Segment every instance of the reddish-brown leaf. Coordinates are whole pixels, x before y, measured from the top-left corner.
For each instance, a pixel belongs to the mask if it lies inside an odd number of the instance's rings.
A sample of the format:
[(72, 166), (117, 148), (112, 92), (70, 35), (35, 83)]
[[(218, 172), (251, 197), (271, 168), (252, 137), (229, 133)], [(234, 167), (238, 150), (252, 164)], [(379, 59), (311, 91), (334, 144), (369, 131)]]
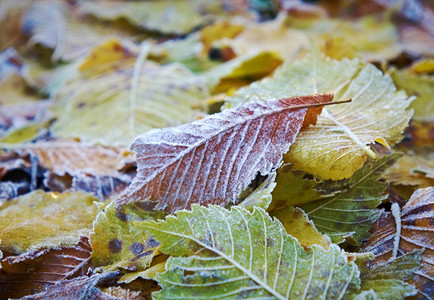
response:
[(383, 264), (393, 257), (395, 250), (398, 257), (417, 249), (424, 249), (422, 255), (422, 268), (415, 272), (415, 275), (411, 283), (415, 284), (421, 295), (427, 297), (434, 293), (434, 247), (433, 243), (434, 219), (434, 187), (431, 187), (417, 190), (403, 208), (401, 214), (401, 225), (400, 223), (401, 234), (397, 236), (397, 227), (395, 219), (391, 213), (384, 213), (372, 228), (373, 234), (364, 248), (365, 251), (374, 253), (374, 258), (367, 266)]
[(37, 294), (23, 298), (23, 299), (46, 300), (52, 299), (73, 300), (117, 300), (122, 298), (113, 297), (101, 291), (97, 286), (114, 285), (120, 276), (120, 272), (110, 272), (112, 273), (95, 274), (89, 277), (85, 276), (78, 277), (70, 280), (65, 280), (60, 282), (53, 286), (49, 287), (44, 291), (38, 294)]
[(86, 274), (91, 265), (90, 258), (91, 249), (89, 243), (88, 238), (83, 237), (77, 245), (70, 247), (64, 247), (58, 250), (52, 249), (46, 249), (23, 253), (22, 255), (16, 256), (8, 256), (1, 261), (0, 278), (0, 299), (17, 298), (43, 291), (45, 288), (67, 279)]
[[(316, 95), (287, 98), (259, 103), (250, 103), (212, 115), (192, 123), (172, 128), (155, 129), (138, 136), (131, 147), (137, 156), (138, 174), (124, 194), (118, 199), (119, 203), (147, 199), (160, 202), (156, 207), (171, 212), (190, 207), (192, 203), (225, 205), (235, 198), (251, 181), (259, 173), (266, 176), (280, 161), (282, 156), (289, 148), (304, 123), (308, 108), (331, 102), (334, 93), (325, 93)], [(319, 113), (318, 109), (309, 110), (307, 119), (312, 123), (317, 119), (313, 115)]]

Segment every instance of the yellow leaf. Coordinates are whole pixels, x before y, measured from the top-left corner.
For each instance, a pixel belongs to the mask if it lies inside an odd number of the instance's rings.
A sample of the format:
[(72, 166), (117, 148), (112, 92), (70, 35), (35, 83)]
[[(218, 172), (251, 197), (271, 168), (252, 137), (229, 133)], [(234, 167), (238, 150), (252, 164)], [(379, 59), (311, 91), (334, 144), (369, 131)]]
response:
[(97, 199), (83, 192), (47, 193), (39, 190), (5, 202), (0, 209), (0, 238), (3, 242), (0, 246), (1, 250), (17, 254), (27, 251), (42, 248), (53, 248), (61, 246), (74, 245), (80, 240), (80, 236), (88, 236), (91, 230), (93, 221), (99, 210), (94, 203)]
[(284, 208), (277, 210), (271, 212), (270, 214), (280, 220), (280, 221), (286, 230), (287, 233), (298, 239), (301, 245), (305, 248), (309, 247), (311, 245), (316, 244), (321, 246), (326, 250), (330, 247), (331, 242), (329, 237), (320, 233), (316, 228), (313, 222), (309, 220), (308, 216), (306, 214), (302, 209), (293, 207), (284, 207)]

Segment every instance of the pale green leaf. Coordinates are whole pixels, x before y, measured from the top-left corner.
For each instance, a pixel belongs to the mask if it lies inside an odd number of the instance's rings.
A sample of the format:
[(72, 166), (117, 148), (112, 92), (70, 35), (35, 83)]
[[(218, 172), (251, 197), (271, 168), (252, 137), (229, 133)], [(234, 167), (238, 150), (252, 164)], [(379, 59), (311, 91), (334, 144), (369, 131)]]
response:
[(6, 202), (0, 208), (0, 238), (2, 242), (0, 249), (13, 253), (19, 254), (29, 250), (35, 250), (41, 248), (53, 248), (63, 246), (73, 245), (79, 242), (81, 236), (88, 236), (91, 231), (93, 221), (98, 212), (97, 206), (93, 203), (98, 200), (90, 195), (82, 192), (48, 193), (38, 190), (33, 192)]
[(229, 211), (217, 206), (207, 208), (194, 205), (192, 212), (180, 211), (176, 216), (168, 216), (164, 222), (150, 222), (142, 223), (142, 227), (152, 233), (161, 244), (160, 250), (171, 255), (166, 265), (167, 271), (156, 278), (163, 287), (162, 291), (153, 294), (155, 299), (194, 298), (194, 299), (251, 298), (278, 299), (315, 298), (338, 299), (343, 297), (345, 293), (359, 289), (358, 269), (354, 263), (349, 263), (346, 256), (335, 244), (326, 251), (315, 244), (304, 251), (296, 239), (288, 235), (279, 221), (271, 219), (263, 209), (256, 207), (252, 213), (241, 207), (234, 207)]
[(359, 294), (349, 295), (354, 297), (354, 299), (403, 299), (409, 296), (415, 295), (418, 292), (414, 286), (404, 282), (413, 278), (413, 272), (420, 268), (421, 256), (421, 251), (415, 251), (397, 258), (382, 265), (375, 265), (372, 267), (366, 267), (366, 262), (363, 261), (358, 263), (361, 274), (361, 291)]
[[(54, 109), (58, 118), (52, 128), (53, 135), (62, 138), (80, 138), (82, 142), (128, 146), (136, 135), (150, 129), (177, 125), (192, 121), (198, 112), (197, 106), (199, 101), (208, 96), (207, 90), (199, 79), (190, 71), (179, 64), (160, 66), (152, 62), (129, 59), (115, 61), (110, 65), (104, 64), (105, 71), (100, 73), (94, 72), (99, 66), (87, 70), (74, 80), (68, 83), (61, 89), (58, 103)], [(135, 68), (139, 72), (134, 72)]]
[(255, 80), (260, 79), (272, 73), (282, 62), (282, 60), (278, 54), (273, 52), (258, 52), (256, 51), (252, 53), (237, 57), (229, 61), (214, 67), (202, 74), (208, 89), (214, 93), (224, 92), (232, 88), (238, 89), (240, 87), (246, 85)]
[(259, 207), (265, 210), (268, 208), (272, 200), (272, 192), (276, 185), (275, 181), (276, 177), (276, 173), (272, 173), (251, 193), (241, 202), (238, 206), (245, 208), (250, 211), (253, 211), (254, 207)]
[(131, 204), (125, 205), (118, 207), (113, 200), (105, 209), (98, 214), (94, 222), (93, 231), (90, 236), (90, 242), (93, 250), (91, 255), (94, 266), (104, 266), (104, 269), (113, 270), (120, 268), (130, 271), (143, 271), (151, 262), (158, 249), (159, 243), (153, 239), (149, 233), (143, 232), (140, 228), (136, 227), (134, 222), (156, 220), (165, 217), (165, 212), (142, 209)]
[(354, 173), (352, 177), (341, 184), (348, 186), (348, 189), (331, 197), (321, 198), (316, 201), (305, 204), (301, 206), (318, 229), (321, 232), (329, 235), (333, 242), (338, 243), (342, 242), (347, 237), (352, 237), (354, 243), (358, 244), (363, 240), (369, 237), (368, 231), (374, 221), (378, 220), (381, 211), (376, 208), (382, 200), (387, 198), (385, 191), (387, 187), (387, 183), (378, 181), (386, 169), (395, 162), (400, 155), (394, 154), (377, 160), (371, 160), (362, 168)]
[(132, 2), (116, 1), (94, 2), (82, 2), (81, 9), (85, 12), (103, 20), (115, 20), (124, 18), (134, 26), (151, 31), (155, 31), (166, 34), (185, 34), (204, 23), (208, 19), (202, 14), (203, 10), (213, 5), (212, 3), (204, 1), (193, 1), (179, 0), (175, 2), (166, 0), (161, 1), (144, 1)]
[(281, 222), (285, 229), (288, 234), (296, 238), (300, 243), (303, 247), (307, 247), (311, 245), (316, 244), (321, 246), (325, 249), (328, 249), (331, 243), (331, 241), (329, 237), (320, 233), (317, 229), (312, 221), (310, 221), (308, 217), (304, 211), (299, 208), (295, 207), (285, 207), (278, 210), (272, 211), (270, 215), (277, 218)]
[(269, 99), (311, 94), (333, 90), (335, 94), (335, 101), (352, 98), (352, 103), (336, 105), (324, 108), (315, 125), (307, 128), (300, 133), (285, 158), (285, 162), (293, 163), (295, 168), (306, 172), (320, 178), (337, 180), (350, 177), (355, 171), (362, 167), (368, 156), (376, 157), (368, 145), (377, 141), (391, 146), (401, 139), (401, 133), (407, 125), (413, 110), (406, 109), (412, 101), (401, 91), (397, 92), (389, 75), (384, 75), (373, 65), (360, 63), (357, 59), (336, 61), (317, 54), (310, 54), (303, 58), (287, 64), (274, 74), (273, 78), (268, 78), (244, 88), (228, 99), (228, 106), (235, 106), (244, 102), (269, 100)]
[(415, 111), (414, 114), (414, 119), (422, 121), (427, 121), (434, 122), (434, 103), (433, 99), (434, 89), (434, 75), (419, 74), (415, 74), (408, 71), (401, 71), (394, 69), (390, 69), (389, 73), (393, 80), (396, 86), (405, 90), (409, 95), (413, 95), (417, 96), (416, 100), (411, 104)]

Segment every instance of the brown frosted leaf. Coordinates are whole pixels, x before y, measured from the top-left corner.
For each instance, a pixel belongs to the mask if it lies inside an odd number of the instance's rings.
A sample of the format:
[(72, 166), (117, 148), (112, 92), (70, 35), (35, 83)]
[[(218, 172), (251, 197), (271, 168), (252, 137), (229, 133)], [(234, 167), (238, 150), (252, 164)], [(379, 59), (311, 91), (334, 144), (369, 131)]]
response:
[(68, 172), (71, 175), (79, 175), (83, 173), (98, 175), (110, 175), (115, 174), (117, 170), (123, 166), (123, 161), (132, 160), (132, 157), (128, 157), (128, 152), (123, 150), (122, 148), (108, 147), (97, 145), (88, 145), (84, 143), (66, 140), (52, 140), (54, 141), (39, 142), (35, 144), (25, 145), (26, 151), (31, 153), (37, 157), (41, 166), (52, 171), (58, 175), (63, 175)]
[(259, 103), (250, 103), (212, 115), (192, 123), (172, 128), (155, 129), (138, 136), (131, 147), (137, 156), (138, 174), (124, 194), (119, 199), (119, 203), (147, 199), (159, 202), (156, 209), (164, 209), (169, 212), (174, 212), (180, 209), (189, 208), (193, 203), (226, 205), (238, 195), (251, 181), (259, 173), (266, 175), (280, 162), (283, 153), (287, 152), (303, 124), (307, 113), (309, 122), (314, 120), (307, 108), (330, 102), (333, 97), (333, 92), (308, 96), (300, 96)]
[(66, 280), (48, 288), (44, 291), (38, 294), (37, 294), (23, 298), (24, 299), (32, 299), (37, 300), (48, 299), (79, 300), (89, 299), (96, 300), (114, 300), (121, 299), (102, 292), (99, 288), (108, 285), (110, 286), (115, 284), (120, 274), (117, 272), (110, 272), (112, 273), (95, 274), (90, 277), (84, 276), (78, 277), (70, 280)]
[(374, 259), (370, 262), (369, 266), (376, 265), (382, 265), (388, 261), (411, 252), (418, 249), (424, 249), (422, 255), (422, 268), (416, 271), (413, 279), (410, 283), (415, 284), (421, 296), (428, 298), (434, 291), (433, 289), (434, 285), (433, 279), (434, 275), (434, 246), (432, 242), (434, 229), (433, 225), (434, 215), (434, 187), (431, 187), (417, 190), (399, 213), (399, 206), (394, 203), (395, 209), (392, 207), (392, 213), (384, 213), (372, 228), (373, 234), (366, 245), (364, 247), (364, 251), (374, 253)]
[(18, 256), (10, 256), (5, 258), (1, 261), (0, 280), (0, 299), (17, 298), (43, 291), (46, 288), (63, 280), (79, 276), (85, 275), (91, 267), (90, 258), (91, 249), (89, 243), (88, 238), (82, 237), (79, 243), (73, 246), (56, 249), (45, 249), (28, 252)]

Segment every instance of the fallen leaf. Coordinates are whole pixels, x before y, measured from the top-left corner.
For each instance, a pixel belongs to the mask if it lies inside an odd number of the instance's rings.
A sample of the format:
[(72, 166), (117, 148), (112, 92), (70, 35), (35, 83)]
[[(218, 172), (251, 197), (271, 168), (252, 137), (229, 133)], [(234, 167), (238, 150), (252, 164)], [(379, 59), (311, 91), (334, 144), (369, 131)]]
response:
[(21, 31), (21, 26), (22, 18), (23, 14), (30, 4), (30, 1), (23, 1), (17, 2), (13, 0), (5, 0), (0, 3), (0, 53), (10, 47), (17, 48), (23, 46), (26, 41), (28, 37)]
[(194, 106), (209, 94), (200, 79), (180, 64), (173, 64), (162, 66), (147, 60), (143, 57), (136, 59), (128, 58), (85, 69), (77, 78), (67, 83), (59, 92), (59, 101), (53, 109), (56, 113), (57, 120), (52, 127), (53, 135), (60, 138), (79, 138), (82, 142), (115, 146), (128, 146), (137, 133), (146, 131), (150, 129), (176, 125), (191, 121), (198, 111)]
[(213, 94), (225, 92), (231, 89), (237, 89), (254, 81), (271, 74), (282, 62), (282, 60), (279, 56), (272, 52), (255, 52), (244, 56), (240, 56), (222, 64), (216, 66), (210, 69), (203, 74), (202, 75), (205, 81), (205, 84)]
[(139, 28), (164, 34), (186, 34), (206, 22), (210, 18), (206, 16), (207, 7), (211, 7), (210, 3), (205, 1), (188, 1), (182, 0), (174, 2), (165, 0), (167, 1), (149, 2), (133, 2), (113, 1), (83, 2), (81, 5), (81, 10), (86, 13), (94, 16), (102, 20), (114, 20), (124, 18), (134, 26)]
[(41, 141), (34, 144), (25, 145), (20, 145), (14, 149), (24, 148), (22, 151), (30, 153), (36, 156), (40, 165), (56, 174), (61, 176), (67, 173), (71, 175), (78, 175), (85, 173), (95, 175), (113, 175), (122, 168), (123, 164), (129, 160), (131, 161), (133, 157), (128, 157), (129, 153), (121, 148), (107, 147), (96, 145), (89, 145), (70, 140), (53, 140), (51, 141)]
[(409, 281), (417, 287), (419, 295), (429, 299), (433, 292), (433, 280), (434, 274), (433, 269), (434, 247), (431, 242), (432, 240), (432, 221), (434, 217), (432, 207), (434, 204), (434, 187), (428, 187), (416, 191), (405, 205), (400, 212), (399, 206), (395, 204), (395, 213), (392, 205), (393, 216), (391, 213), (384, 213), (381, 217), (374, 225), (372, 229), (373, 234), (366, 245), (363, 246), (363, 251), (374, 253), (374, 259), (367, 265), (369, 267), (383, 264), (418, 249), (423, 249), (422, 256), (422, 268), (414, 272), (415, 276)]
[(227, 42), (237, 55), (247, 55), (257, 51), (266, 52), (275, 52), (283, 59), (293, 59), (300, 50), (309, 48), (310, 44), (308, 35), (297, 29), (288, 27), (285, 23), (287, 18), (286, 14), (280, 14), (275, 20), (262, 23), (251, 23), (245, 26), (246, 28), (235, 38)]
[(1, 263), (0, 278), (0, 299), (17, 298), (36, 293), (41, 292), (48, 287), (64, 280), (80, 276), (86, 275), (89, 269), (92, 269), (90, 258), (91, 249), (89, 243), (88, 238), (82, 237), (79, 243), (73, 246), (62, 247), (59, 249), (42, 249), (24, 253), (18, 256), (9, 256), (3, 259)]
[(363, 167), (354, 173), (352, 177), (342, 184), (348, 188), (333, 196), (319, 199), (300, 206), (314, 223), (320, 232), (328, 235), (334, 243), (342, 243), (346, 238), (351, 237), (350, 243), (358, 244), (369, 237), (368, 231), (372, 224), (379, 218), (381, 211), (375, 208), (388, 196), (386, 195), (387, 183), (379, 181), (386, 169), (392, 165), (400, 155), (395, 154), (376, 160), (371, 160)]
[(312, 54), (290, 64), (275, 72), (274, 76), (252, 84), (248, 87), (240, 89), (234, 96), (228, 98), (228, 106), (236, 106), (242, 103), (280, 98), (284, 95), (297, 96), (334, 90), (336, 100), (351, 98), (353, 102), (324, 109), (315, 126), (311, 126), (301, 133), (285, 157), (285, 162), (294, 164), (294, 169), (303, 171), (322, 179), (330, 179), (337, 180), (350, 177), (355, 171), (362, 167), (368, 156), (376, 157), (368, 145), (379, 140), (391, 146), (401, 139), (401, 133), (407, 125), (412, 114), (412, 110), (407, 109), (412, 100), (401, 91), (397, 91), (389, 76), (383, 74), (372, 65), (360, 63), (357, 59), (337, 61), (330, 59), (318, 54)]
[(229, 211), (217, 206), (206, 208), (194, 205), (191, 212), (181, 211), (175, 216), (168, 216), (164, 222), (142, 222), (142, 228), (152, 233), (161, 243), (160, 251), (171, 255), (166, 264), (167, 271), (157, 277), (162, 290), (153, 294), (154, 299), (164, 299), (178, 297), (239, 297), (243, 298), (258, 297), (278, 299), (307, 298), (323, 297), (328, 299), (342, 297), (346, 293), (357, 290), (359, 285), (358, 270), (354, 263), (348, 263), (346, 255), (334, 244), (326, 251), (321, 247), (313, 245), (306, 252), (294, 238), (287, 234), (279, 221), (271, 219), (263, 209), (257, 208), (251, 213), (241, 207), (234, 207)]
[(388, 71), (394, 82), (397, 87), (403, 89), (410, 95), (415, 95), (416, 97), (415, 101), (412, 102), (411, 107), (414, 108), (414, 115), (413, 119), (420, 121), (425, 121), (434, 122), (434, 105), (432, 100), (432, 96), (434, 93), (434, 75), (429, 75), (421, 74), (423, 75), (414, 74), (408, 70), (397, 70), (393, 68)]
[(53, 50), (51, 56), (52, 61), (70, 61), (84, 55), (101, 40), (108, 37), (114, 32), (106, 26), (97, 26), (97, 24), (90, 26), (83, 22), (82, 18), (76, 16), (72, 6), (69, 6), (66, 2), (50, 1), (45, 2), (33, 2), (23, 19), (22, 30), (31, 35), (28, 45), (30, 47), (39, 44)]
[(299, 208), (293, 207), (285, 207), (278, 210), (273, 210), (270, 215), (277, 218), (282, 224), (288, 234), (296, 238), (299, 242), (305, 249), (310, 246), (315, 244), (321, 246), (325, 249), (329, 249), (331, 242), (329, 237), (320, 233), (316, 228), (313, 222), (309, 220), (309, 219), (305, 212)]
[(95, 274), (90, 277), (86, 276), (78, 277), (73, 279), (61, 281), (55, 285), (49, 287), (41, 293), (30, 296), (23, 297), (22, 299), (30, 299), (34, 300), (51, 299), (78, 300), (76, 299), (115, 300), (119, 300), (119, 298), (111, 296), (101, 291), (98, 287), (110, 284), (114, 285), (119, 277), (119, 272), (110, 272), (112, 273)]
[(11, 253), (18, 254), (28, 251), (35, 250), (42, 248), (52, 248), (77, 244), (81, 236), (89, 236), (91, 229), (91, 225), (99, 210), (94, 203), (97, 199), (87, 194), (78, 192), (74, 193), (66, 192), (62, 194), (56, 193), (48, 193), (38, 190), (20, 197), (7, 201), (0, 208), (0, 238), (2, 242), (0, 249)]
[[(138, 174), (130, 186), (117, 201), (122, 203), (144, 199), (159, 201), (157, 208), (172, 212), (189, 207), (194, 203), (225, 205), (234, 200), (241, 191), (245, 189), (258, 172), (266, 176), (280, 162), (282, 154), (286, 152), (303, 124), (309, 106), (328, 103), (333, 99), (333, 93), (289, 98), (260, 103), (251, 103), (233, 110), (227, 110), (219, 114), (215, 114), (192, 123), (172, 128), (153, 130), (138, 136), (132, 146), (132, 150), (137, 154)], [(318, 110), (308, 113), (307, 121), (314, 122)]]
[(163, 218), (166, 214), (160, 211), (152, 211), (152, 207), (149, 209), (144, 209), (131, 204), (119, 206), (113, 201), (101, 212), (97, 216), (94, 222), (93, 231), (90, 237), (90, 241), (93, 250), (92, 255), (92, 262), (97, 267), (102, 267), (106, 270), (112, 271), (118, 269), (123, 269), (132, 272), (144, 271), (151, 263), (159, 248), (159, 243), (153, 239), (153, 236), (135, 225), (136, 222), (152, 220), (157, 220)]
[(276, 177), (276, 173), (272, 173), (264, 179), (264, 181), (256, 188), (243, 200), (237, 205), (244, 208), (250, 211), (253, 211), (254, 207), (259, 207), (265, 210), (268, 208), (272, 200), (272, 192), (276, 185), (275, 181)]
[(385, 179), (395, 184), (406, 185), (413, 185), (419, 188), (428, 187), (434, 185), (434, 163), (433, 161), (434, 157), (431, 151), (431, 158), (427, 154), (425, 157), (421, 155), (405, 155), (400, 158), (388, 171), (383, 177)]
[[(421, 251), (415, 251), (397, 258), (382, 265), (375, 265), (371, 267), (366, 267), (366, 264), (370, 262), (366, 260), (356, 262), (359, 266), (361, 282), (361, 294), (369, 298), (368, 295), (377, 299), (403, 299), (410, 296), (416, 295), (417, 291), (415, 287), (405, 282), (412, 279), (413, 275), (413, 272), (420, 268)], [(359, 299), (355, 294), (355, 299)]]

